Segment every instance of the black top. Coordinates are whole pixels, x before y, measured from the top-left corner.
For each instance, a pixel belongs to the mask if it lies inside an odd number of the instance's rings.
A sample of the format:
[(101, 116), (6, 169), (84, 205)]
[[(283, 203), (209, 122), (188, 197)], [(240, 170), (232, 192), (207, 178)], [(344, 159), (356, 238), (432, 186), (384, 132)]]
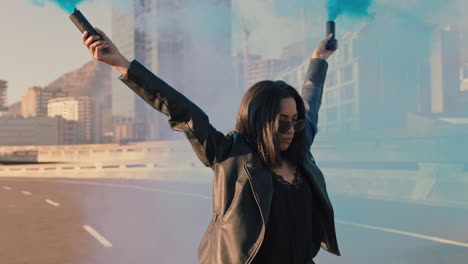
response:
[(297, 264), (314, 263), (309, 261), (318, 254), (320, 247), (320, 225), (317, 215), (320, 211), (308, 181), (303, 178), (303, 172), (299, 172), (295, 173), (295, 178), (292, 184), (287, 182), (279, 175), (273, 172), (273, 194), (269, 218), (264, 239), (260, 248), (252, 263), (259, 264), (267, 263), (270, 264)]

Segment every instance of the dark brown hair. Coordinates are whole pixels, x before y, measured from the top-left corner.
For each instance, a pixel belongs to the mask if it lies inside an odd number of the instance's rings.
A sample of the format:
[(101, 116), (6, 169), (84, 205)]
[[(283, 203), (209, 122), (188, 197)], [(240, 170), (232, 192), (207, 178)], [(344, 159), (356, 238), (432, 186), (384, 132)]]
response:
[(245, 137), (253, 148), (264, 165), (273, 169), (281, 165), (281, 160), (288, 160), (294, 165), (300, 166), (305, 158), (307, 152), (306, 133), (305, 129), (296, 133), (292, 142), (286, 151), (281, 151), (277, 131), (278, 131), (279, 115), (281, 110), (280, 105), (281, 99), (292, 97), (295, 101), (298, 115), (298, 119), (305, 119), (305, 109), (303, 100), (296, 89), (282, 81), (273, 81), (265, 80), (257, 83), (250, 87), (244, 95), (238, 113), (236, 123), (236, 131)]

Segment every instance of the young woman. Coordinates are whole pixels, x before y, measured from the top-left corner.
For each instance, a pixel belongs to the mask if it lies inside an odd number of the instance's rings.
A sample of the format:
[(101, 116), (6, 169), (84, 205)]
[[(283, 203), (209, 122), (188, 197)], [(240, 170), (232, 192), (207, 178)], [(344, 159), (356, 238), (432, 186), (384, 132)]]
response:
[(319, 108), (328, 64), (325, 60), (336, 50), (326, 50), (325, 45), (332, 35), (320, 42), (313, 53), (304, 84), (301, 97), (295, 89), (282, 81), (261, 81), (254, 85), (245, 93), (238, 112), (236, 130), (224, 135), (211, 125), (207, 116), (199, 107), (136, 61), (129, 62), (103, 31), (96, 29), (103, 39), (83, 33), (82, 39), (94, 59), (104, 62), (112, 66), (121, 73), (120, 80), (158, 111), (168, 116), (171, 129), (184, 132), (201, 162), (214, 170), (213, 197), (213, 217), (198, 248), (199, 262), (203, 264), (262, 263), (273, 264), (311, 263), (321, 247), (334, 255), (340, 255), (335, 232), (333, 208), (328, 197), (324, 179), (310, 152), (310, 148), (316, 134)]

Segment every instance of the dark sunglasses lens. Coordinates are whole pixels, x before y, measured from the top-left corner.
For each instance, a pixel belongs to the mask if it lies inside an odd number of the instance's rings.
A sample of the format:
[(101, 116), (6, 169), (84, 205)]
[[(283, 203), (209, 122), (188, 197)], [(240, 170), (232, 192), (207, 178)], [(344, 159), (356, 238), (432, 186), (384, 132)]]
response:
[[(280, 133), (287, 133), (290, 129), (293, 122), (281, 120), (279, 122), (279, 129), (278, 129)], [(305, 125), (305, 120), (299, 120), (294, 122), (294, 128), (295, 132), (298, 132), (304, 129)]]
[(305, 122), (304, 120), (300, 120), (296, 122), (294, 126), (295, 133), (296, 132), (298, 132), (303, 130), (305, 126)]
[(280, 120), (279, 123), (279, 127), (278, 129), (280, 133), (287, 133), (285, 132), (289, 131), (290, 127), (291, 127), (291, 123), (287, 121)]

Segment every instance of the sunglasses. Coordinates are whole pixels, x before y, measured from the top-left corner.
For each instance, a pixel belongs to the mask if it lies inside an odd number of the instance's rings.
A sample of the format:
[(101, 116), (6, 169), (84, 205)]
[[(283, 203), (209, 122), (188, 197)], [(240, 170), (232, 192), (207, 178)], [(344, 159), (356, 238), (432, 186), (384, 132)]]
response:
[(305, 119), (301, 119), (301, 120), (288, 121), (284, 120), (279, 120), (279, 125), (278, 132), (281, 133), (285, 133), (289, 131), (291, 127), (293, 127), (295, 132), (298, 132), (304, 129), (305, 125)]

